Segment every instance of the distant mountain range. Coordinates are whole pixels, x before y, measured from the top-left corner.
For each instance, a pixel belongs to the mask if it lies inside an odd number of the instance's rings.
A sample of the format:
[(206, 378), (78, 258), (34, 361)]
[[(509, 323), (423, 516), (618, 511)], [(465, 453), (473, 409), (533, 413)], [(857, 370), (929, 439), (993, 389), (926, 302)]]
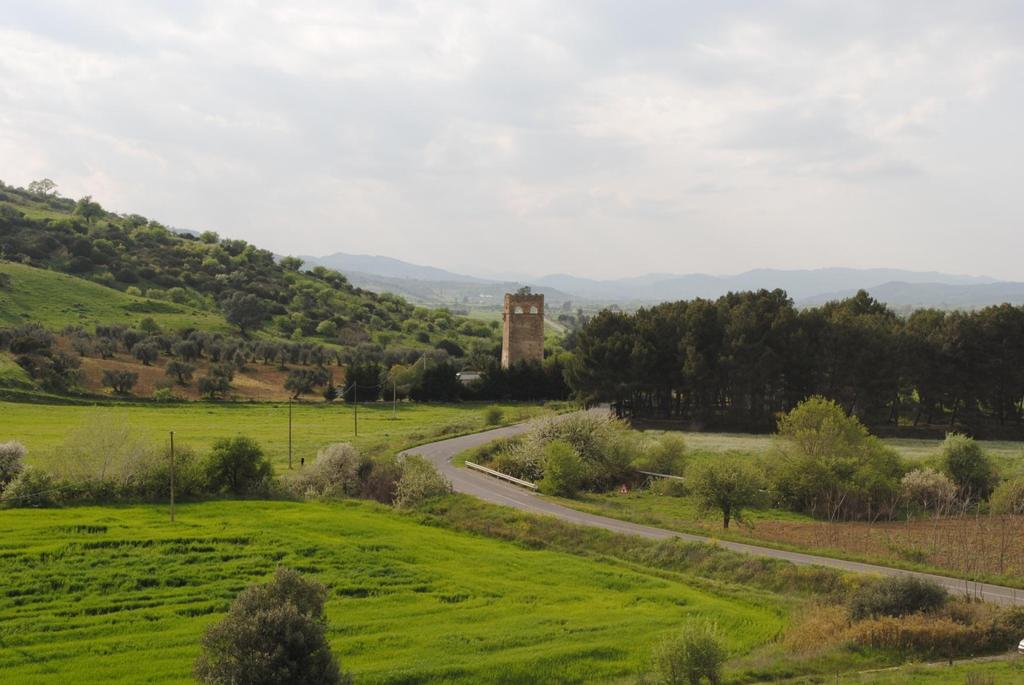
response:
[(1024, 283), (1000, 281), (987, 277), (891, 269), (826, 268), (809, 270), (758, 269), (727, 276), (700, 274), (652, 274), (622, 279), (598, 280), (560, 274), (509, 281), (483, 278), (410, 263), (387, 257), (337, 253), (322, 257), (301, 257), (309, 265), (324, 265), (345, 273), (354, 284), (370, 290), (395, 292), (415, 302), (434, 305), (447, 304), (499, 305), (503, 294), (528, 284), (535, 292), (544, 293), (552, 305), (568, 301), (584, 305), (618, 304), (626, 307), (699, 297), (716, 298), (730, 291), (782, 288), (801, 306), (810, 306), (849, 296), (864, 288), (877, 299), (897, 308), (939, 307), (967, 309), (1002, 303), (1024, 304)]

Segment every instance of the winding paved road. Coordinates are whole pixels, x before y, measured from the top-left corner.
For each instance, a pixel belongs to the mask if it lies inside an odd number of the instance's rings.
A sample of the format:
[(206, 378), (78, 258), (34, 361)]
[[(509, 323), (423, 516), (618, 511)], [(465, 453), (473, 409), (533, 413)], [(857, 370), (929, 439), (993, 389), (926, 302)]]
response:
[[(489, 502), (536, 514), (551, 515), (575, 524), (600, 527), (614, 532), (656, 539), (676, 538), (692, 542), (713, 542), (710, 538), (642, 525), (587, 513), (563, 506), (546, 497), (472, 470), (454, 466), (451, 462), (454, 457), (464, 451), (499, 438), (517, 435), (527, 431), (527, 424), (520, 424), (440, 441), (405, 450), (405, 454), (418, 454), (428, 459), (451, 481), (456, 492), (472, 495)], [(735, 542), (715, 540), (714, 544), (736, 552), (783, 560), (802, 565), (819, 565), (847, 571), (895, 576), (906, 575), (934, 581), (954, 593), (962, 593), (1000, 604), (1024, 604), (1024, 591), (1002, 586), (968, 581), (937, 575)]]

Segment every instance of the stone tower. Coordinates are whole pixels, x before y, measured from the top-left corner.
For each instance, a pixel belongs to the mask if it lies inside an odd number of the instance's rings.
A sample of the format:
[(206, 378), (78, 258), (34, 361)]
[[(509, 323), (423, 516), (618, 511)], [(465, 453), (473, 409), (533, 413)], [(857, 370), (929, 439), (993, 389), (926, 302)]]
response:
[(503, 338), (501, 362), (502, 368), (506, 368), (519, 361), (533, 361), (542, 362), (544, 357), (544, 296), (540, 294), (512, 294), (506, 293), (504, 299), (503, 322)]

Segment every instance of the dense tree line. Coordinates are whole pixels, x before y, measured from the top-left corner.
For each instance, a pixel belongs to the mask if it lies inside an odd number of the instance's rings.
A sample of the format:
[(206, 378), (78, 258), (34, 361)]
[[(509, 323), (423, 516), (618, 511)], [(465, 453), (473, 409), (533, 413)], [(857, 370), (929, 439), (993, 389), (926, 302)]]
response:
[(699, 299), (662, 304), (629, 314), (605, 311), (589, 320), (576, 337), (574, 361), (567, 375), (572, 389), (583, 398), (614, 402), (624, 415), (684, 418), (702, 424), (770, 430), (777, 416), (811, 395), (819, 395), (836, 400), (848, 411), (872, 426), (939, 424), (960, 426), (975, 432), (1021, 426), (1024, 391), (1024, 308), (1002, 305), (971, 312), (922, 309), (902, 318), (863, 291), (850, 298), (807, 309), (797, 309), (783, 290), (731, 293), (716, 300)]

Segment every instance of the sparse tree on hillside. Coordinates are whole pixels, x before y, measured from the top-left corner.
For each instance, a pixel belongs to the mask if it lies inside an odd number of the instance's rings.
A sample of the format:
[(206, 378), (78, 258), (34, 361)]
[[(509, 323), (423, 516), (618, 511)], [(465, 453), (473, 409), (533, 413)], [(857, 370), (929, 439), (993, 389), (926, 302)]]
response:
[(49, 178), (44, 178), (42, 179), (33, 181), (28, 184), (27, 189), (30, 194), (41, 196), (57, 196), (57, 184)]
[(87, 195), (78, 200), (75, 206), (74, 214), (80, 216), (85, 219), (91, 224), (98, 218), (104, 215), (104, 211), (100, 204), (92, 200), (92, 197)]
[(132, 389), (138, 381), (138, 373), (122, 370), (104, 370), (102, 376), (102, 381), (103, 386), (111, 388), (114, 393), (124, 395), (130, 393)]
[(166, 365), (165, 372), (166, 376), (171, 377), (176, 379), (179, 385), (186, 386), (191, 382), (195, 368), (194, 365), (176, 360), (172, 360)]
[(140, 361), (145, 366), (149, 366), (156, 361), (159, 355), (159, 349), (154, 343), (147, 341), (142, 341), (134, 345), (131, 350), (133, 357)]

